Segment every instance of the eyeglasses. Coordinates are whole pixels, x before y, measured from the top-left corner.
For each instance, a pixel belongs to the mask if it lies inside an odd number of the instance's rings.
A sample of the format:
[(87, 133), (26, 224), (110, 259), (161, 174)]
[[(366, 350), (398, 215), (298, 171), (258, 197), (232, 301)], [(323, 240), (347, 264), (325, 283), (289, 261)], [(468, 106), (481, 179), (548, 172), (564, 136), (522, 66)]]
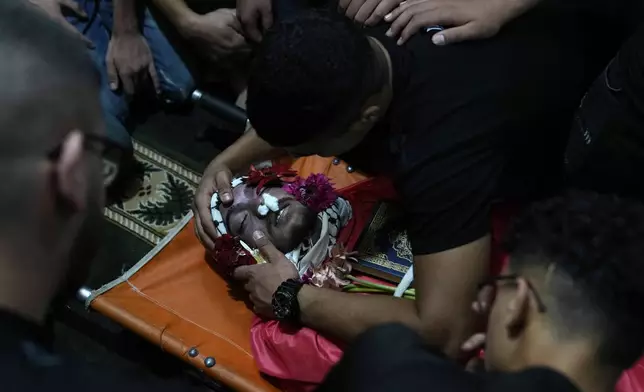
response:
[[(88, 133), (84, 133), (83, 136), (84, 144), (84, 148), (88, 150), (93, 151), (101, 155), (104, 161), (109, 161), (118, 173), (119, 165), (124, 154), (124, 151), (122, 147), (109, 139), (103, 136)], [(62, 141), (47, 153), (47, 157), (51, 160), (55, 161), (60, 157), (62, 146)]]
[[(498, 282), (510, 281), (516, 283), (516, 280), (521, 277), (517, 274), (508, 274), (506, 275), (500, 275), (492, 277), (483, 282), (479, 286), (479, 298), (477, 298), (477, 302), (481, 300), (480, 296), (482, 292), (488, 289), (492, 291), (488, 294), (490, 296), (488, 304), (492, 303), (496, 297), (497, 287)], [(532, 284), (527, 280), (525, 280), (527, 284), (529, 289), (534, 296), (537, 303), (537, 308), (540, 314), (546, 312), (546, 307), (544, 303), (536, 290)]]
[[(92, 150), (104, 156), (109, 156), (111, 159), (115, 153), (120, 157), (123, 153), (122, 147), (103, 136), (93, 134), (85, 133), (83, 134), (84, 146), (87, 150)], [(47, 153), (48, 158), (52, 160), (57, 160), (60, 156), (62, 148), (62, 141)]]

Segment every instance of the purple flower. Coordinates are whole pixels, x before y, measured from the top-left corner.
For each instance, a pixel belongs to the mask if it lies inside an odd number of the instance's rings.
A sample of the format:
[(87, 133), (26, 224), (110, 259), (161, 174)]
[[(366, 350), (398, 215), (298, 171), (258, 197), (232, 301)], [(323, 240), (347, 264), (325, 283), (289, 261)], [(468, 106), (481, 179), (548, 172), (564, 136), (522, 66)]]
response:
[(303, 204), (316, 213), (318, 213), (330, 207), (338, 197), (329, 180), (324, 174), (312, 174), (305, 180), (299, 177), (293, 182), (284, 185), (283, 189), (295, 197), (297, 201)]

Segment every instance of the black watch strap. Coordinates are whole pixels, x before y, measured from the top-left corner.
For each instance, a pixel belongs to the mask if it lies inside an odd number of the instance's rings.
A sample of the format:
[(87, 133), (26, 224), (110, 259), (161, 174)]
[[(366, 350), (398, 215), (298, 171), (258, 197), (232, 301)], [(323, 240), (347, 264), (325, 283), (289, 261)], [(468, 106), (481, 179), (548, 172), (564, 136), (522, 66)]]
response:
[(280, 285), (273, 295), (272, 302), (273, 311), (277, 319), (281, 321), (286, 321), (297, 322), (300, 318), (300, 309), (298, 299), (298, 294), (303, 285), (302, 281), (298, 279), (288, 279)]

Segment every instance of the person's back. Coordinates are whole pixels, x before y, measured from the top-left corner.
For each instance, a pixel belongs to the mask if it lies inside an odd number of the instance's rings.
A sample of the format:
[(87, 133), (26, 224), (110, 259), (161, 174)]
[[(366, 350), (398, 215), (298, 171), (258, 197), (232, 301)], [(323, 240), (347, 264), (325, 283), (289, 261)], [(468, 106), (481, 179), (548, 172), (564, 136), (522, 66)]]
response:
[(622, 372), (632, 366), (644, 352), (644, 289), (640, 282), (644, 272), (641, 255), (644, 251), (644, 206), (636, 202), (587, 192), (573, 192), (535, 203), (514, 224), (505, 243), (511, 261), (502, 274), (483, 283), (476, 308), (490, 308), (485, 359), (489, 374), (469, 374), (426, 347), (419, 336), (400, 326), (383, 326), (364, 334), (330, 374), (320, 391), (386, 391), (393, 390), (418, 391), (431, 389), (437, 391), (494, 391), (611, 392)]

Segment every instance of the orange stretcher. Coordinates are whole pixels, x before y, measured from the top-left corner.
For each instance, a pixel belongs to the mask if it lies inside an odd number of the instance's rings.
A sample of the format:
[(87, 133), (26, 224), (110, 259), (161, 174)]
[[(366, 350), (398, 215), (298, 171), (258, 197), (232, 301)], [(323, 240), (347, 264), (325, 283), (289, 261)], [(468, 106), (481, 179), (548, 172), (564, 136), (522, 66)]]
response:
[[(211, 268), (205, 251), (194, 234), (193, 220), (191, 213), (158, 245), (136, 265), (119, 278), (94, 291), (82, 288), (79, 293), (88, 306), (159, 346), (163, 350), (202, 370), (208, 376), (232, 389), (245, 392), (274, 391), (279, 390), (260, 374), (255, 364), (250, 345), (250, 331), (253, 314), (244, 301), (244, 293), (238, 291)], [(337, 190), (369, 179), (358, 172), (349, 173), (344, 162), (335, 165), (332, 160), (318, 157), (308, 157), (296, 160), (291, 167), (304, 176), (310, 173), (324, 173), (334, 181)], [(631, 369), (625, 372), (616, 388), (617, 392), (644, 392), (644, 358)], [(507, 218), (496, 219), (495, 231), (503, 232)], [(506, 217), (513, 214), (510, 209), (497, 215)], [(493, 254), (491, 258), (501, 260), (501, 256)]]
[[(250, 345), (250, 331), (253, 314), (244, 301), (243, 292), (239, 292), (211, 268), (206, 252), (195, 235), (191, 213), (158, 245), (143, 259), (118, 279), (94, 291), (82, 289), (80, 295), (85, 297), (86, 305), (133, 331), (166, 351), (199, 369), (217, 381), (235, 390), (251, 392), (278, 390), (275, 386), (261, 376), (255, 364)], [(311, 173), (323, 173), (331, 178), (337, 190), (367, 180), (366, 176), (356, 172), (349, 173), (346, 163), (318, 157), (299, 158), (290, 166), (304, 177)]]

